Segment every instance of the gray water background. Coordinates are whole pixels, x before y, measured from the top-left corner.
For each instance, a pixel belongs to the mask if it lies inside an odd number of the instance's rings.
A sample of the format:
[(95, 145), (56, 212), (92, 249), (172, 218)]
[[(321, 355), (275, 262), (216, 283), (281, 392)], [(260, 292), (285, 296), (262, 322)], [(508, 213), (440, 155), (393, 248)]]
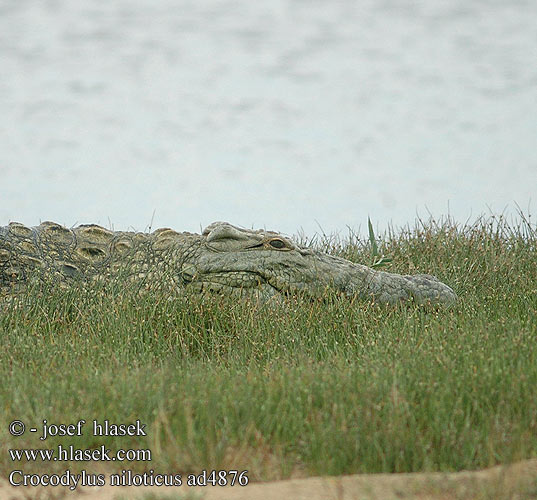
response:
[(307, 234), (365, 228), (369, 214), (380, 230), (413, 222), (415, 218), (450, 214), (460, 221), (491, 211), (511, 213), (517, 205), (530, 212), (537, 182), (537, 1), (426, 0), (420, 1), (381, 0), (337, 1), (276, 0), (262, 1), (0, 0), (0, 226), (14, 220), (33, 226), (46, 219), (70, 225), (93, 222), (118, 229), (170, 226), (178, 230), (196, 231), (214, 220), (226, 220), (247, 227), (264, 227), (292, 234), (301, 229)]

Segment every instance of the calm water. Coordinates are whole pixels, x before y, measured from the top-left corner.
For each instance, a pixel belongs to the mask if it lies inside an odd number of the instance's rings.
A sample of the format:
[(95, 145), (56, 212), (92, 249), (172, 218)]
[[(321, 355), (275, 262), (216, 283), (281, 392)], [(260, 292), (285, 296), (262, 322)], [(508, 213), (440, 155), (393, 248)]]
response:
[(194, 231), (215, 220), (294, 233), (301, 228), (308, 234), (365, 227), (368, 214), (383, 228), (413, 222), (416, 215), (450, 213), (461, 222), (482, 212), (510, 210), (518, 203), (526, 212), (537, 185), (537, 1), (424, 0), (420, 1), (377, 0), (343, 1), (270, 0), (265, 2), (160, 0), (150, 2), (119, 0), (0, 0), (0, 226), (14, 219), (33, 226), (46, 219), (68, 224), (95, 222), (118, 229), (165, 226)]

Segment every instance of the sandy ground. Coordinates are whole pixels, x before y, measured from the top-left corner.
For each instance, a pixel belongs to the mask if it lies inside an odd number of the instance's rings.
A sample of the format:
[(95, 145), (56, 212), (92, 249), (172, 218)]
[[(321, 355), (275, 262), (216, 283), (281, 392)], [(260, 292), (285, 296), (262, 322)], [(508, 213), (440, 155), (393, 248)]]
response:
[(62, 488), (50, 488), (12, 487), (4, 480), (0, 480), (0, 500), (45, 499), (62, 499), (85, 500), (142, 499), (147, 498), (153, 500), (166, 499), (175, 500), (184, 499), (225, 500), (364, 500), (380, 499), (384, 500), (405, 499), (435, 500), (446, 499), (537, 499), (537, 458), (505, 466), (499, 466), (484, 470), (453, 473), (372, 474), (334, 477), (317, 477), (261, 483), (251, 483), (244, 487), (189, 487), (185, 485), (176, 488), (166, 487), (112, 487), (108, 485), (98, 488), (79, 488), (74, 492), (69, 492)]

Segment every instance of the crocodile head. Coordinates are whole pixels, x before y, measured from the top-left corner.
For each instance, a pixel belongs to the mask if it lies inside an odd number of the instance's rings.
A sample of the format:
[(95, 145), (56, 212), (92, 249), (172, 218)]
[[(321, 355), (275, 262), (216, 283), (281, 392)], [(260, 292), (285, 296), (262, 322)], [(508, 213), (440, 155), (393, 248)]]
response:
[(298, 245), (290, 239), (275, 232), (262, 230), (246, 230), (224, 222), (214, 222), (202, 232), (200, 249), (195, 258), (184, 264), (182, 271), (182, 280), (199, 290), (250, 295), (265, 298), (286, 294), (301, 293), (319, 298), (330, 289), (348, 296), (358, 295), (364, 297), (371, 297), (381, 302), (393, 303), (403, 301), (429, 302), (435, 304), (452, 304), (456, 297), (453, 291), (435, 278), (428, 275), (406, 276), (376, 271), (365, 266)]
[(202, 244), (197, 257), (190, 261), (183, 267), (182, 274), (183, 279), (196, 289), (208, 291), (253, 294), (266, 298), (291, 290), (295, 284), (299, 289), (305, 280), (308, 269), (308, 260), (312, 255), (312, 251), (298, 246), (290, 239), (272, 231), (242, 229), (225, 222), (214, 222), (202, 232)]

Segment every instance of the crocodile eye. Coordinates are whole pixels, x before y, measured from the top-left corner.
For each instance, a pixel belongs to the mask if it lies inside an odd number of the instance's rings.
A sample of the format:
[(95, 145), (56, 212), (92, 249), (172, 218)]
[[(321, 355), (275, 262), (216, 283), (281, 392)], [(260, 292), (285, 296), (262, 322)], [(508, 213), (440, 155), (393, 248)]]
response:
[(270, 245), (275, 248), (280, 249), (284, 248), (286, 246), (284, 242), (282, 240), (278, 239), (273, 239), (269, 241), (269, 243)]

